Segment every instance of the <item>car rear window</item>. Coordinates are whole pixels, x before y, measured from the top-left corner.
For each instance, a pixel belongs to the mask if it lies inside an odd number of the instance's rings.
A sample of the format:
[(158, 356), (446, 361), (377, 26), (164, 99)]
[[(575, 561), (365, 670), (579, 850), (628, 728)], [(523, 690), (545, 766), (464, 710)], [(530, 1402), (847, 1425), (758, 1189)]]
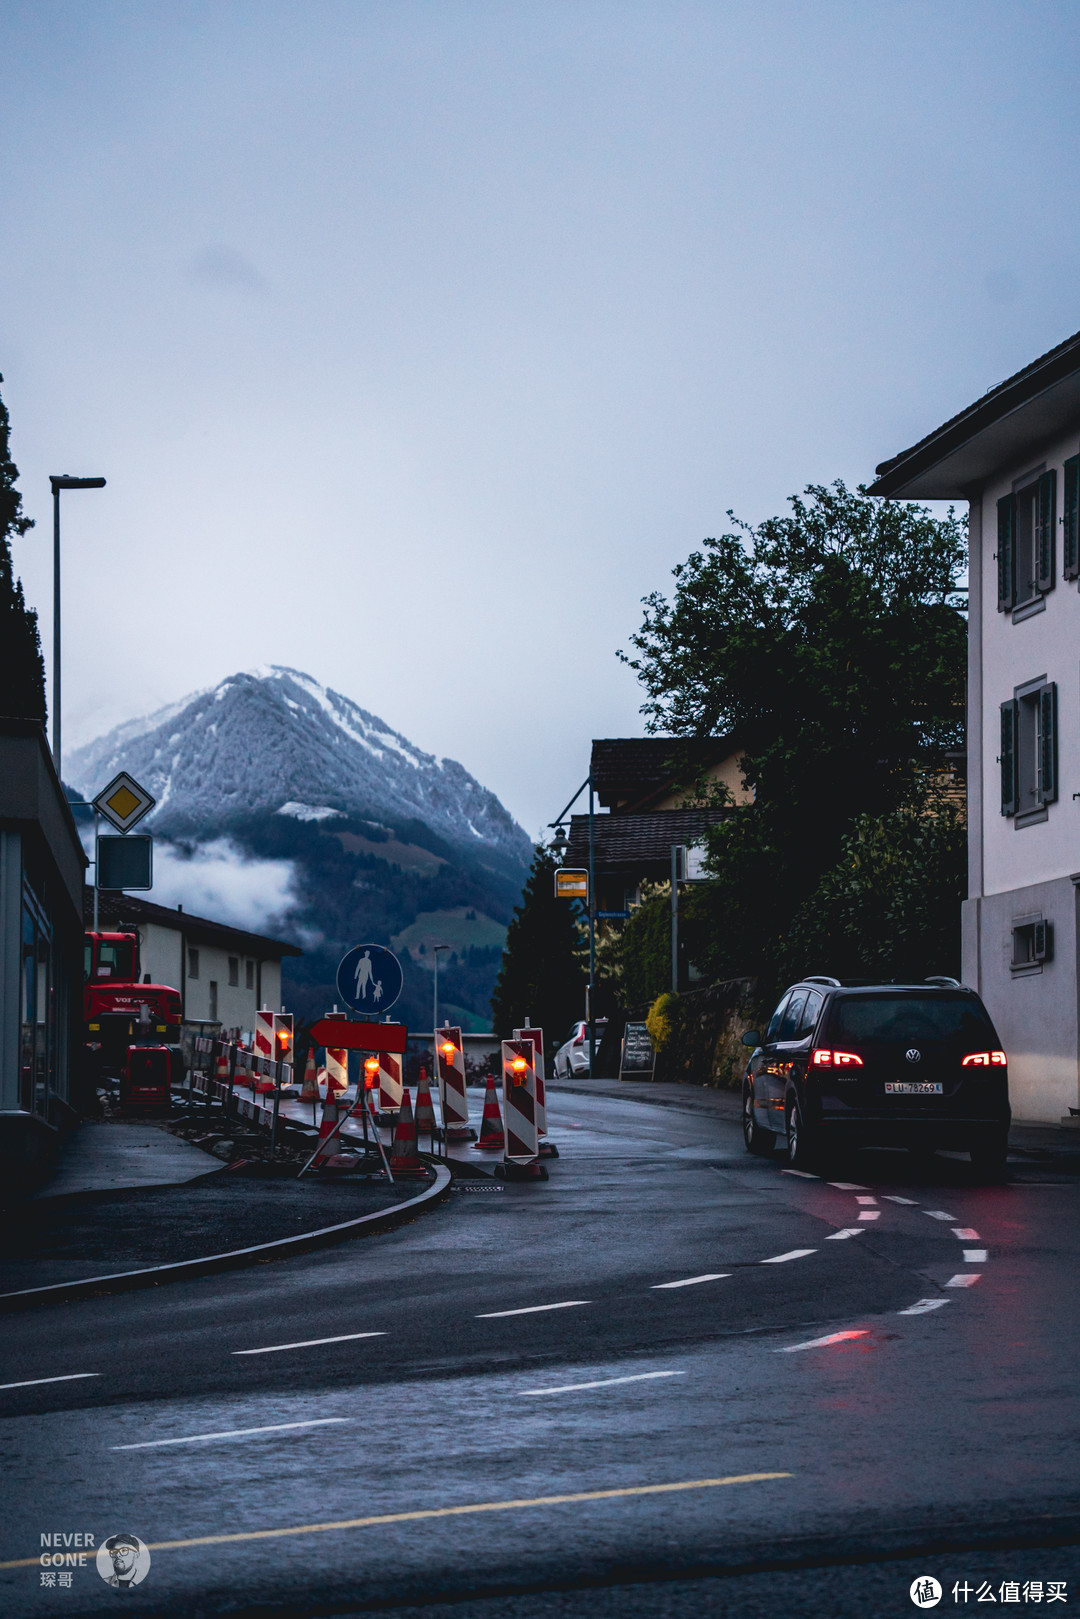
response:
[(833, 1006), (832, 1037), (836, 1042), (945, 1040), (961, 1044), (996, 1045), (996, 1037), (986, 1016), (977, 1002), (970, 996), (882, 996), (841, 997)]

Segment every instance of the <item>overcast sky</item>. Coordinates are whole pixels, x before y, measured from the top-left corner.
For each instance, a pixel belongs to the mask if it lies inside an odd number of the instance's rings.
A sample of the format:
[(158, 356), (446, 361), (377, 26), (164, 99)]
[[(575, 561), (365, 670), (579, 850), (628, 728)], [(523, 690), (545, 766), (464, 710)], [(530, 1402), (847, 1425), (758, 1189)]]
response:
[(16, 559), (48, 644), (51, 594), (49, 473), (105, 474), (107, 490), (65, 496), (65, 730), (69, 746), (237, 670), (269, 662), (290, 664), (341, 690), (431, 752), (460, 759), (536, 835), (586, 774), (589, 737), (642, 734), (639, 687), (614, 655), (640, 621), (640, 601), (732, 508), (757, 520), (809, 481), (853, 481), (1080, 326), (1079, 5), (1066, 3), (614, 0), (309, 0), (199, 3), (3, 0), (0, 15), (0, 361), (25, 505), (38, 524)]

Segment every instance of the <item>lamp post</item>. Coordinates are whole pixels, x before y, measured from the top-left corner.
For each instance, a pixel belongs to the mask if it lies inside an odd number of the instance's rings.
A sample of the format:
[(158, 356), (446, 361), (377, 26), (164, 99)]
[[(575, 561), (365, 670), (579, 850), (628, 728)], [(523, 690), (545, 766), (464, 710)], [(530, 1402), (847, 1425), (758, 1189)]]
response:
[(434, 1071), (437, 1081), (440, 1072), (438, 1064), (438, 978), (439, 952), (450, 950), (451, 946), (447, 944), (433, 945), (434, 971), (433, 1030), (433, 1045)]
[(50, 475), (53, 500), (53, 544), (54, 578), (53, 624), (52, 730), (53, 734), (52, 753), (57, 776), (61, 775), (61, 595), (60, 572), (60, 493), (62, 489), (102, 488), (107, 483), (104, 477), (81, 478), (68, 475)]

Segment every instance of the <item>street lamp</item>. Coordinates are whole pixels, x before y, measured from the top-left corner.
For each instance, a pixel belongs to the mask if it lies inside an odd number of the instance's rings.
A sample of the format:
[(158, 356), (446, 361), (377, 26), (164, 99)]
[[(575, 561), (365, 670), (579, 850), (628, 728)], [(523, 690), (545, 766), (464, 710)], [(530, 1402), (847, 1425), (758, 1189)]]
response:
[(79, 478), (69, 475), (50, 475), (53, 501), (54, 600), (53, 605), (53, 662), (52, 695), (53, 740), (52, 749), (54, 765), (59, 778), (61, 771), (61, 597), (60, 574), (60, 490), (65, 489), (101, 488), (107, 483), (104, 477)]
[(450, 950), (451, 946), (447, 944), (441, 944), (433, 946), (434, 968), (433, 1035), (433, 1052), (435, 1059), (435, 1076), (439, 1075), (438, 1060), (438, 968), (439, 964), (438, 957), (440, 952)]

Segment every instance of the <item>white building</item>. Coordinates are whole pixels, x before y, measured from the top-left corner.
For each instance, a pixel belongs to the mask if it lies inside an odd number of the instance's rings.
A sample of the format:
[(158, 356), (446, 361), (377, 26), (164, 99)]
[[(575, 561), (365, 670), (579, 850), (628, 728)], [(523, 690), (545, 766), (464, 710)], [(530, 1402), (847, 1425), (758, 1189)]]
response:
[(217, 1025), (226, 1030), (253, 1031), (257, 1009), (283, 1010), (281, 995), (281, 958), (303, 954), (297, 946), (155, 904), (129, 894), (100, 894), (99, 926), (101, 931), (137, 930), (139, 938), (140, 970), (145, 981), (167, 985), (180, 990), (184, 1022)]
[(997, 387), (907, 451), (878, 467), (871, 493), (902, 498), (967, 500), (970, 514), (970, 571), (967, 733), (970, 896), (963, 907), (963, 976), (982, 995), (1009, 1055), (1012, 1108), (1017, 1118), (1058, 1122), (1080, 1106), (1080, 901), (1080, 460), (1080, 333)]

